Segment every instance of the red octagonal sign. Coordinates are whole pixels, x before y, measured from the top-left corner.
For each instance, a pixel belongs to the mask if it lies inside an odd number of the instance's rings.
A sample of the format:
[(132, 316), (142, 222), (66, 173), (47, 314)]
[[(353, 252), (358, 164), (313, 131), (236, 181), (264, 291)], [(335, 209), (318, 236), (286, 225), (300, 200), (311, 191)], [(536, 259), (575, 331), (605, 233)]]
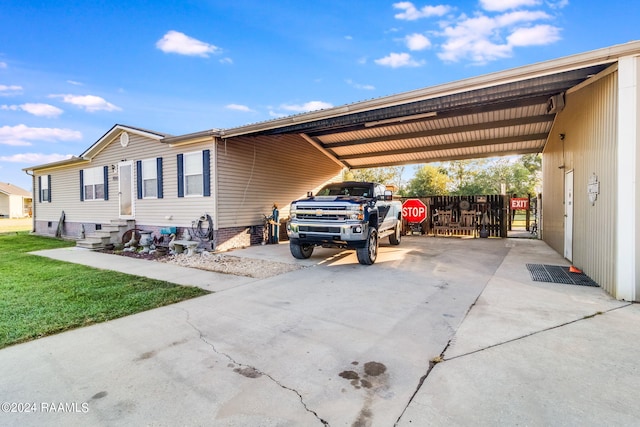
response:
[(402, 212), (403, 217), (410, 223), (421, 223), (426, 219), (427, 215), (427, 207), (421, 200), (417, 199), (408, 199), (403, 203)]

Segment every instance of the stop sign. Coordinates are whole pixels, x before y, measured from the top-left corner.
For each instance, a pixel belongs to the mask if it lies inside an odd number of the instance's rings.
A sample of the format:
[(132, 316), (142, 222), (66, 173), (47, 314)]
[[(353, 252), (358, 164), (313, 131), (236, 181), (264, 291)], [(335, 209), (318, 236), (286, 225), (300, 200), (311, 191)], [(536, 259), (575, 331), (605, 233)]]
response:
[(427, 207), (421, 200), (417, 199), (408, 199), (403, 203), (402, 212), (403, 217), (410, 223), (421, 223), (426, 219), (427, 215)]

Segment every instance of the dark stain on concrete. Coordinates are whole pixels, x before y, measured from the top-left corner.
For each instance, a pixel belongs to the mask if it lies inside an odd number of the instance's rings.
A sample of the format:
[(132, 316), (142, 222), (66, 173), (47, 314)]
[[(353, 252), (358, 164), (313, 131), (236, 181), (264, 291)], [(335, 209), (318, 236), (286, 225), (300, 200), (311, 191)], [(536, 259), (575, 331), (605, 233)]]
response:
[(136, 361), (140, 361), (149, 359), (155, 356), (156, 355), (156, 351), (147, 351), (149, 352), (142, 353), (136, 360)]
[(344, 371), (339, 374), (340, 377), (350, 380), (357, 380), (359, 379), (359, 375), (357, 372), (353, 371)]
[(242, 368), (235, 368), (234, 371), (235, 372), (245, 377), (254, 379), (262, 376), (262, 373), (256, 370), (255, 368), (251, 367), (244, 367)]
[(91, 397), (91, 400), (95, 400), (100, 399), (107, 396), (109, 394), (105, 391), (102, 391), (97, 393)]
[(372, 421), (373, 415), (370, 409), (366, 407), (360, 411), (360, 412), (358, 417), (354, 423), (353, 422), (352, 427), (367, 427), (372, 425)]
[(370, 362), (365, 363), (364, 368), (365, 374), (371, 376), (375, 377), (380, 375), (386, 372), (386, 367), (383, 363), (375, 362), (372, 361)]

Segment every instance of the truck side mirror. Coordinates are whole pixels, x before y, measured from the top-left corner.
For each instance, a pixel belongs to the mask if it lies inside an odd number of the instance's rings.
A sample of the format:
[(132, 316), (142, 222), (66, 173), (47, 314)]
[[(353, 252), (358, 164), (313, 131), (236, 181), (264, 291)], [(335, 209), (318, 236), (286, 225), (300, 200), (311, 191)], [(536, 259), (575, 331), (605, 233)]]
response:
[(391, 201), (393, 198), (392, 191), (390, 190), (385, 190), (384, 195), (384, 200), (387, 201)]

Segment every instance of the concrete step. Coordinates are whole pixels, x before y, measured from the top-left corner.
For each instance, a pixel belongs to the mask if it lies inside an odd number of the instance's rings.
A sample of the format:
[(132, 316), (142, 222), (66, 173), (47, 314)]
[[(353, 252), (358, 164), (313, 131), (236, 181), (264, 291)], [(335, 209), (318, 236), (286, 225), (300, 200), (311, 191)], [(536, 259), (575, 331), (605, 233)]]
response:
[(126, 231), (126, 226), (114, 224), (102, 224), (101, 230), (96, 230), (98, 231), (115, 232), (119, 232), (122, 227), (123, 231)]
[(77, 241), (76, 244), (77, 247), (89, 249), (94, 250), (99, 250), (104, 248), (105, 246), (105, 242), (101, 239), (89, 238), (85, 238), (87, 239)]
[(135, 220), (127, 220), (115, 219), (117, 220), (112, 220), (107, 224), (101, 224), (101, 229), (86, 234), (85, 239), (76, 242), (77, 247), (85, 248), (94, 250), (103, 249), (107, 244), (114, 243), (120, 243), (120, 236), (127, 230), (135, 227)]
[(114, 237), (117, 237), (117, 230), (114, 235), (114, 232), (109, 232), (101, 230), (97, 230), (97, 231), (89, 233), (86, 234), (86, 238), (90, 238), (105, 239), (109, 240)]

